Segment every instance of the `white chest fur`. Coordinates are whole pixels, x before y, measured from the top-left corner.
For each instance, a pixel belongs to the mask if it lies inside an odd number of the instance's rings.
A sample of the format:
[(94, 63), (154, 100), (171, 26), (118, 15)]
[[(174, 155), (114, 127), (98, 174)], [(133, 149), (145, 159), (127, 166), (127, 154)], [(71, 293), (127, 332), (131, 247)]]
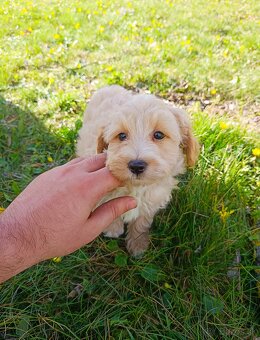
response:
[(153, 217), (154, 215), (159, 209), (164, 208), (169, 201), (171, 197), (171, 192), (173, 188), (177, 186), (178, 181), (171, 177), (159, 183), (154, 183), (154, 184), (142, 186), (122, 187), (115, 190), (106, 197), (106, 201), (109, 199), (124, 196), (131, 196), (135, 198), (137, 202), (137, 207), (134, 209), (126, 213), (122, 216), (125, 223), (128, 223), (136, 219), (140, 216), (146, 216)]
[(133, 187), (131, 191), (128, 195), (133, 197), (136, 199), (137, 203), (137, 207), (134, 209), (126, 213), (122, 216), (125, 223), (128, 223), (134, 220), (135, 220), (140, 216), (144, 209), (144, 206), (145, 194), (147, 190), (147, 189), (146, 185), (145, 187)]

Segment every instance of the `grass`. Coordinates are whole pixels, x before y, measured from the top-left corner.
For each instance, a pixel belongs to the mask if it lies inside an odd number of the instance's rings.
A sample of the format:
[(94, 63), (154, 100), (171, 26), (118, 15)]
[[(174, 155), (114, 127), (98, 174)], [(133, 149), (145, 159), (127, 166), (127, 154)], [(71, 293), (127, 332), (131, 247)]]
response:
[[(1, 2), (0, 16), (0, 206), (6, 207), (35, 176), (73, 157), (75, 141), (84, 109), (91, 93), (102, 85), (116, 83), (131, 88), (150, 91), (187, 107), (191, 114), (195, 131), (202, 144), (202, 151), (197, 167), (182, 178), (180, 190), (174, 193), (171, 204), (156, 217), (152, 231), (152, 245), (142, 259), (136, 260), (128, 257), (123, 240), (99, 239), (57, 263), (49, 261), (39, 264), (0, 286), (0, 337), (27, 339), (253, 339), (260, 335), (258, 319), (259, 306), (254, 245), (257, 241), (257, 181), (259, 160), (251, 151), (257, 147), (255, 133), (247, 131), (253, 126), (258, 102), (259, 57), (257, 42), (259, 23), (256, 15), (259, 5), (257, 1), (141, 1), (14, 1)], [(236, 105), (231, 115), (222, 116), (221, 107), (227, 103)], [(239, 250), (241, 259), (235, 264), (234, 259)], [(204, 107), (211, 107), (216, 114), (209, 113)]]

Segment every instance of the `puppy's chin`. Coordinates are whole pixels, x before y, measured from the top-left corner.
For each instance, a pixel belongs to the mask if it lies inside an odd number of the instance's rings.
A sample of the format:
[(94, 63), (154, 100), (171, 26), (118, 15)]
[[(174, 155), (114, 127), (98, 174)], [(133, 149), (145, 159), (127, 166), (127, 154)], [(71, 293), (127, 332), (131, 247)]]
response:
[(142, 174), (140, 175), (130, 175), (128, 181), (127, 179), (125, 183), (128, 185), (135, 186), (140, 186), (149, 185), (155, 182), (155, 179), (152, 179), (145, 175), (146, 174)]

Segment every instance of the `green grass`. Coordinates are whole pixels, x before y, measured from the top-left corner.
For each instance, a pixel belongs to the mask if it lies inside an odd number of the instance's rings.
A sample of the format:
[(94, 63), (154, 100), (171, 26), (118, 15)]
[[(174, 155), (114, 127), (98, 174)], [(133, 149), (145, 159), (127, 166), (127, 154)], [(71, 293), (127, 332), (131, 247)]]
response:
[[(258, 107), (259, 85), (258, 49), (259, 23), (256, 15), (260, 8), (257, 1), (162, 1), (157, 0), (145, 1), (9, 1), (1, 1), (0, 19), (0, 206), (6, 207), (35, 176), (73, 157), (75, 141), (84, 109), (91, 93), (102, 85), (118, 83), (128, 88), (147, 90), (187, 106), (191, 114), (195, 131), (202, 144), (200, 159), (195, 169), (181, 178), (180, 190), (174, 192), (171, 204), (156, 217), (151, 235), (151, 246), (142, 259), (136, 260), (128, 257), (123, 238), (116, 241), (101, 238), (57, 263), (48, 260), (24, 272), (0, 286), (0, 338), (47, 339), (252, 339), (260, 335), (258, 315), (259, 311), (254, 245), (257, 238), (257, 184), (259, 160), (251, 153), (256, 146), (255, 132), (249, 132), (255, 119), (254, 113)], [(237, 109), (223, 118), (220, 108), (231, 102)], [(73, 298), (68, 295), (77, 285), (80, 293)], [(240, 264), (232, 264), (239, 249), (241, 257)], [(204, 109), (209, 102), (215, 113), (210, 115)], [(233, 279), (227, 276), (233, 268)]]

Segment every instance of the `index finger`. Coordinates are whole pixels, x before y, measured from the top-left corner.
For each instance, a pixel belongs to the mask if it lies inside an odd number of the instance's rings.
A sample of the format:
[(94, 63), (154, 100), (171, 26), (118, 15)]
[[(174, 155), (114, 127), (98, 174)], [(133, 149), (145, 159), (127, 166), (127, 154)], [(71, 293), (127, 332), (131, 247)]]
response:
[[(120, 186), (120, 181), (115, 178), (108, 169), (108, 168), (104, 167), (104, 168), (98, 170), (92, 173), (91, 174), (92, 178), (91, 179), (92, 186), (91, 187), (92, 193), (94, 197), (99, 200), (100, 199), (108, 193), (114, 189)], [(86, 180), (86, 184), (88, 187), (88, 193), (89, 191), (89, 178), (87, 182)]]
[(105, 167), (106, 158), (106, 154), (104, 153), (100, 154), (99, 154), (87, 157), (83, 159), (79, 162), (74, 165), (79, 166), (81, 167), (88, 172), (92, 172), (96, 171)]

